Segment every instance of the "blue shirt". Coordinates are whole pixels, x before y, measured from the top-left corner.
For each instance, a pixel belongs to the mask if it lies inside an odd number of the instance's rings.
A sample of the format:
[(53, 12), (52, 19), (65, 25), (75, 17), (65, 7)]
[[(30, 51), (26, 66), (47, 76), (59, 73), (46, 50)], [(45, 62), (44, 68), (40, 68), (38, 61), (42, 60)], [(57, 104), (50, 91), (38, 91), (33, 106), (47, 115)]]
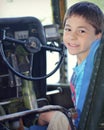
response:
[(86, 61), (85, 59), (80, 65), (78, 65), (73, 69), (74, 73), (74, 79), (75, 77), (74, 81), (75, 79), (74, 83), (76, 95), (75, 105), (77, 106), (78, 101), (81, 89), (82, 79), (84, 74), (84, 70)]
[(80, 115), (82, 111), (86, 96), (88, 90), (88, 86), (89, 86), (92, 73), (95, 59), (95, 55), (100, 43), (100, 40), (97, 40), (93, 42), (91, 46), (90, 51), (88, 55), (84, 61), (79, 65), (74, 68), (74, 71), (70, 82), (70, 86), (72, 93), (72, 99), (78, 112), (78, 118), (75, 122), (76, 126), (78, 125), (80, 119)]

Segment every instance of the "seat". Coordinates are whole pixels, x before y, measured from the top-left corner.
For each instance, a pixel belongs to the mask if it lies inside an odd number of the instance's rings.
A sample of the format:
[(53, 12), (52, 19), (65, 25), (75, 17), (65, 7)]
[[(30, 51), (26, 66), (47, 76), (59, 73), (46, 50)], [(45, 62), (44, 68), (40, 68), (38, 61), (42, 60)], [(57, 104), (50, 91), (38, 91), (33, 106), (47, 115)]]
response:
[[(33, 17), (18, 17), (14, 18), (1, 18), (0, 21), (0, 49), (1, 47), (4, 51), (4, 55), (6, 56), (3, 60), (3, 53), (0, 54), (0, 116), (1, 123), (3, 121), (3, 124), (5, 124), (3, 120), (2, 120), (2, 116), (9, 114), (10, 114), (9, 117), (10, 118), (5, 121), (8, 122), (7, 120), (12, 119), (13, 121), (15, 124), (15, 119), (13, 119), (11, 114), (18, 112), (22, 112), (31, 109), (29, 110), (37, 108), (37, 103), (36, 99), (41, 97), (45, 98), (46, 92), (46, 79), (41, 80), (33, 81), (23, 79), (15, 74), (8, 66), (5, 61), (7, 57), (8, 64), (9, 63), (15, 68), (13, 69), (17, 71), (17, 70), (21, 73), (27, 73), (29, 70), (29, 66), (33, 67), (34, 71), (32, 70), (31, 74), (38, 77), (40, 74), (45, 75), (46, 73), (46, 50), (40, 50), (39, 45), (46, 45), (46, 41), (45, 36), (44, 29), (41, 23), (37, 18)], [(25, 42), (32, 43), (30, 47), (25, 44)], [(4, 39), (4, 34), (6, 37), (5, 41)], [(35, 59), (36, 63), (32, 63), (35, 61), (32, 59)], [(11, 130), (11, 122), (9, 126)], [(33, 49), (34, 45), (36, 47), (38, 47)], [(31, 57), (32, 52), (34, 55)], [(16, 117), (16, 120), (20, 119), (18, 118)], [(21, 41), (19, 44), (19, 40)], [(33, 53), (38, 52), (35, 54)], [(10, 123), (5, 123), (8, 124)]]
[(81, 114), (81, 118), (79, 123), (78, 130), (103, 130), (104, 128), (104, 33), (103, 33), (100, 46), (97, 51), (97, 54), (95, 62), (93, 71), (91, 79), (88, 90), (86, 98), (84, 105), (83, 110)]

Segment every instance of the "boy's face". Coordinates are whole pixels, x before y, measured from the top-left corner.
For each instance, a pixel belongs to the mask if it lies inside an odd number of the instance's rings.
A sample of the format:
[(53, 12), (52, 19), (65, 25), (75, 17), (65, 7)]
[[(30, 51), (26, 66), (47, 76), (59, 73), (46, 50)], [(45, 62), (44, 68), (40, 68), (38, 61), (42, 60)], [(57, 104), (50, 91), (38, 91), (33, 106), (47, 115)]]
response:
[(93, 41), (98, 40), (96, 39), (101, 38), (101, 34), (95, 34), (95, 28), (90, 24), (89, 23), (86, 19), (81, 16), (77, 15), (73, 15), (67, 19), (65, 24), (63, 38), (64, 43), (68, 50), (70, 54), (75, 55), (77, 55), (78, 61), (78, 63), (81, 63), (86, 57), (87, 56), (90, 49), (90, 47)]

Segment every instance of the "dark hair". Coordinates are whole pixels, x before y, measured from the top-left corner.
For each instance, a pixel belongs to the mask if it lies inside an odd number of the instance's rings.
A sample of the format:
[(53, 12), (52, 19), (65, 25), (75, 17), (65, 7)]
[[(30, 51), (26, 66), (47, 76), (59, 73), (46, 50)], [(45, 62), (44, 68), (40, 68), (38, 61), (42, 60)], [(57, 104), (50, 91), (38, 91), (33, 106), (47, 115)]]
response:
[(99, 32), (103, 32), (104, 26), (104, 17), (103, 13), (99, 7), (93, 3), (89, 2), (79, 2), (75, 4), (70, 7), (66, 12), (64, 19), (64, 25), (65, 27), (66, 20), (73, 15), (77, 15), (81, 16), (86, 19), (89, 23), (90, 24), (95, 28), (96, 32), (96, 34), (101, 33)]

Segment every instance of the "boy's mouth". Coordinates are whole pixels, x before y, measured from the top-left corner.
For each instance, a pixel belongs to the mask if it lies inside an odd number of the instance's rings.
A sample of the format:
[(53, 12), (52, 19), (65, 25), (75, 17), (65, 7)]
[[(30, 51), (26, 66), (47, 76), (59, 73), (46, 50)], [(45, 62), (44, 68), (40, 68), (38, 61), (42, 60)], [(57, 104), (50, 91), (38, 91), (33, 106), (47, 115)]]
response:
[(74, 48), (78, 47), (79, 45), (71, 43), (68, 43), (68, 46)]

